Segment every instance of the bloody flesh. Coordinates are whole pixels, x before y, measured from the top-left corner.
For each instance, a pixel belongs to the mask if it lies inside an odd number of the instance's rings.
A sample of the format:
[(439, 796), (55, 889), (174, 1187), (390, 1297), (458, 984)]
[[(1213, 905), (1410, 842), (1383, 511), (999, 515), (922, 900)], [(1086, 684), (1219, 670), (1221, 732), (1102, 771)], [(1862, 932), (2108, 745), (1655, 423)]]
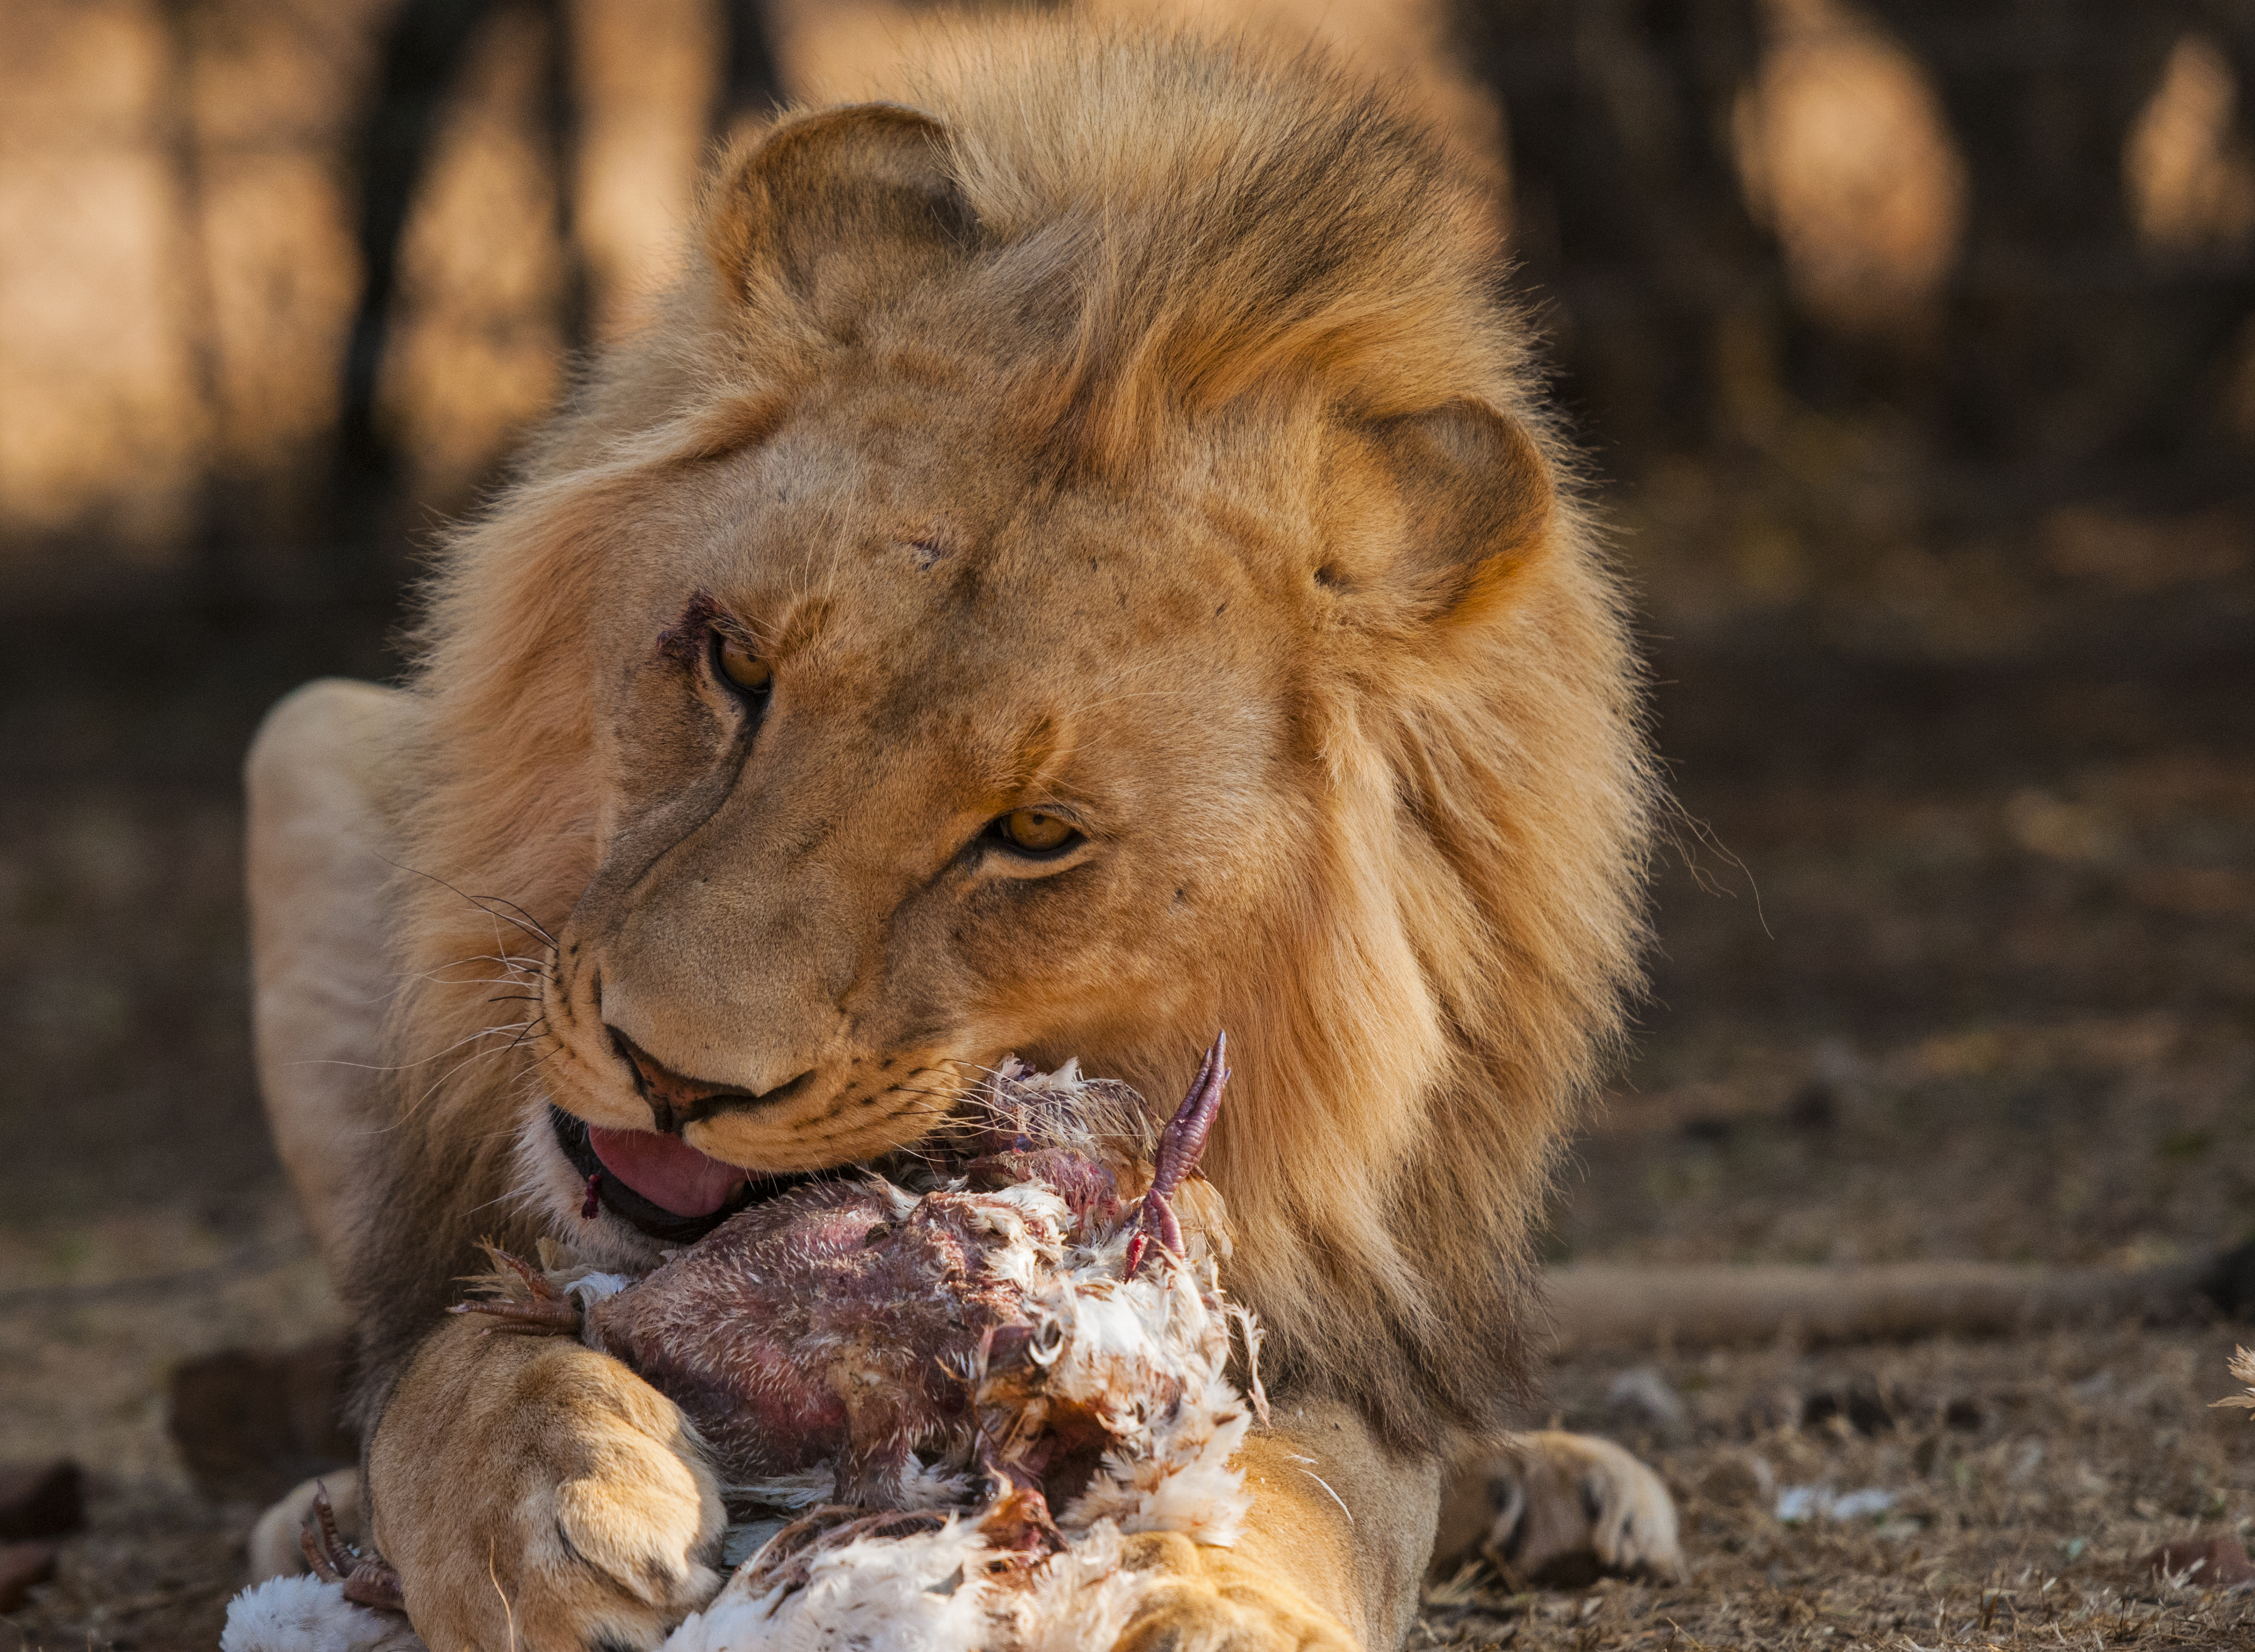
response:
[[(1153, 1240), (1179, 1255), (1184, 1241), (1171, 1201), (1194, 1170), (1226, 1078), (1225, 1041), (1218, 1039), (1179, 1110), (1160, 1136), (1092, 1129), (1075, 1103), (1097, 1093), (1118, 1121), (1141, 1117), (1125, 1086), (1050, 1086), (1020, 1063), (1007, 1066), (989, 1086), (981, 1122), (935, 1156), (920, 1193), (875, 1174), (804, 1186), (741, 1212), (642, 1279), (575, 1309), (544, 1276), (513, 1262), (533, 1298), (466, 1303), (461, 1309), (555, 1331), (577, 1329), (587, 1345), (616, 1356), (678, 1404), (707, 1441), (724, 1479), (745, 1485), (830, 1468), (836, 1502), (874, 1508), (912, 1507), (948, 1478), (1067, 1494), (1106, 1438), (1088, 1419), (1054, 1407), (1002, 1457), (981, 1434), (972, 1401), (981, 1381), (1018, 1366), (1038, 1386), (1026, 1295), (1042, 1271), (1122, 1239), (1120, 1276), (1132, 1276)], [(1122, 1182), (1141, 1187), (1140, 1198), (1123, 1199)]]

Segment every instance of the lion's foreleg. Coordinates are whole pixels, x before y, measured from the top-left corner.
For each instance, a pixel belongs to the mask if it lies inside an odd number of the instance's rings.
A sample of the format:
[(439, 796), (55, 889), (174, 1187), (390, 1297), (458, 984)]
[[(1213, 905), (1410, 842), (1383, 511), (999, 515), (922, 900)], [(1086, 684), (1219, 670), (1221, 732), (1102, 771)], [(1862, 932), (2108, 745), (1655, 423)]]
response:
[(334, 1278), (345, 1273), (354, 1191), (379, 1134), (368, 1127), (378, 1114), (383, 1023), (395, 988), (383, 892), (397, 868), (391, 777), (401, 738), (413, 720), (415, 699), (405, 692), (362, 683), (324, 679), (296, 690), (269, 712), (246, 758), (246, 877), (254, 974), (253, 1020), (261, 1088), (276, 1142), (300, 1210)]
[(412, 1622), (429, 1645), (468, 1652), (580, 1652), (592, 1645), (650, 1649), (719, 1587), (719, 1542), (725, 1517), (715, 1477), (679, 1409), (618, 1361), (561, 1337), (485, 1335), (474, 1318), (447, 1319), (421, 1346), (390, 1396), (367, 1458), (376, 1546), (397, 1573)]
[(1156, 1534), (1132, 1541), (1129, 1561), (1139, 1569), (1164, 1575), (1120, 1640), (1121, 1649), (1166, 1647), (1186, 1652), (1288, 1652), (1294, 1648), (1392, 1652), (1413, 1623), (1419, 1585), (1432, 1541), (1440, 1480), (1437, 1461), (1389, 1452), (1354, 1410), (1330, 1403), (1278, 1404), (1275, 1428), (1249, 1440), (1240, 1458), (1253, 1500), (1246, 1529), (1231, 1548), (1201, 1548), (1176, 1534)]
[(1431, 1567), (1443, 1576), (1471, 1559), (1485, 1559), (1513, 1583), (1581, 1586), (1602, 1574), (1679, 1578), (1684, 1570), (1674, 1502), (1658, 1475), (1620, 1446), (1594, 1436), (1544, 1430), (1507, 1436), (1497, 1449), (1469, 1454), (1452, 1466), (1445, 1482)]

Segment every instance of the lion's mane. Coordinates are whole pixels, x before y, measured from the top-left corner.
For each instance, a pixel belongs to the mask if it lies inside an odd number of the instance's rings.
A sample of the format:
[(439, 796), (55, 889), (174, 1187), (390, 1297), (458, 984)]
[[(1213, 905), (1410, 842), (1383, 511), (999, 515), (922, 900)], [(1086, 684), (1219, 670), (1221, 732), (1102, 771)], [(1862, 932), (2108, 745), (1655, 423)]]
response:
[[(1131, 476), (1156, 431), (1248, 399), (1307, 397), (1373, 422), (1467, 400), (1502, 411), (1540, 453), (1526, 496), (1502, 504), (1537, 524), (1531, 548), (1432, 594), (1445, 612), (1365, 635), (1312, 668), (1303, 720), (1322, 780), (1304, 817), (1309, 884), (1210, 989), (1240, 1056), (1209, 1166), (1233, 1206), (1239, 1248), (1233, 1284), (1269, 1326), (1273, 1377), (1354, 1398), (1394, 1443), (1430, 1447), (1495, 1424), (1535, 1309), (1529, 1235), (1567, 1121), (1607, 1058), (1636, 978), (1652, 788), (1622, 603), (1542, 402), (1522, 322), (1498, 296), (1490, 209), (1438, 147), (1380, 96), (1324, 66), (1177, 40), (1146, 44), (1035, 26), (957, 48), (914, 97), (946, 128), (939, 154), (973, 257), (938, 263), (912, 246), (850, 272), (871, 305), (935, 279), (958, 284), (956, 315), (985, 309), (1023, 437), (1056, 465)], [(596, 363), (576, 400), (533, 445), (517, 481), (449, 543), (430, 590), (415, 685), (423, 708), (408, 827), (397, 1080), (383, 1127), (397, 1144), (377, 1194), (360, 1294), (379, 1386), (484, 1232), (505, 1230), (511, 1146), (539, 1082), (537, 1043), (474, 1060), (494, 988), (458, 984), (500, 937), (530, 957), (538, 944), (460, 898), (501, 896), (552, 929), (594, 872), (595, 799), (591, 616), (605, 600), (606, 523), (653, 479), (763, 436), (827, 349), (756, 271), (744, 217), (708, 207), (694, 264), (653, 327)]]

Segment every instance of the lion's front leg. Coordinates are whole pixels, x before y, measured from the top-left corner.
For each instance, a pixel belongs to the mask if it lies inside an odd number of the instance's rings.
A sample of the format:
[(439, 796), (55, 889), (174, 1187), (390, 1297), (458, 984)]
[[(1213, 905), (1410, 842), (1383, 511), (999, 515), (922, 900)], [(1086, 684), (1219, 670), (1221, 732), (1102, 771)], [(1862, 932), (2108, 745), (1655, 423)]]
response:
[(1679, 1578), (1685, 1571), (1674, 1501), (1657, 1474), (1621, 1446), (1595, 1436), (1552, 1430), (1509, 1435), (1498, 1450), (1469, 1457), (1452, 1468), (1444, 1491), (1434, 1564), (1443, 1573), (1474, 1557), (1484, 1558), (1516, 1582), (1574, 1587), (1605, 1574)]
[(384, 1410), (368, 1459), (376, 1548), (398, 1574), (410, 1618), (426, 1643), (450, 1652), (585, 1652), (587, 1648), (648, 1648), (715, 1592), (722, 1578), (714, 1568), (725, 1516), (715, 1478), (680, 1411), (620, 1362), (562, 1338), (485, 1332), (474, 1318), (448, 1322), (422, 1346)]
[(1138, 1570), (1162, 1575), (1118, 1642), (1119, 1652), (1392, 1652), (1413, 1621), (1418, 1585), (1432, 1543), (1440, 1482), (1437, 1462), (1387, 1452), (1358, 1414), (1343, 1405), (1278, 1406), (1275, 1428), (1249, 1441), (1240, 1459), (1253, 1501), (1246, 1530), (1231, 1548), (1200, 1547), (1175, 1534), (1149, 1534), (1130, 1541), (1129, 1563)]

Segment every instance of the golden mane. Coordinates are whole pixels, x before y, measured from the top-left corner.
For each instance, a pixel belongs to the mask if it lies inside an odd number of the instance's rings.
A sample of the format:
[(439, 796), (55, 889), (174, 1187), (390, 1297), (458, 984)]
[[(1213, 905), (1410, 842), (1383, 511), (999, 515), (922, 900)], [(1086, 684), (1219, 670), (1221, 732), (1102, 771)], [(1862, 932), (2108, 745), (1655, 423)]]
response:
[[(1654, 796), (1622, 605), (1539, 402), (1522, 325), (1497, 297), (1489, 210), (1437, 144), (1376, 95), (1312, 59), (1278, 63), (1244, 50), (1025, 26), (953, 47), (896, 122), (931, 133), (931, 179), (910, 167), (900, 186), (930, 193), (953, 246), (909, 245), (854, 275), (868, 330), (896, 312), (1006, 375), (1029, 447), (1125, 479), (1218, 409), (1291, 405), (1373, 427), (1458, 404), (1494, 410), (1529, 447), (1517, 494), (1464, 505), (1521, 523), (1521, 552), (1434, 575), (1389, 614), (1307, 663), (1297, 714), (1312, 750), (1302, 893), (1203, 988), (1236, 1050), (1238, 1076), (1207, 1162), (1234, 1213), (1237, 1289), (1265, 1318), (1281, 1381), (1352, 1396), (1401, 1445), (1493, 1426), (1534, 1306), (1529, 1234), (1566, 1122), (1607, 1058), (1638, 974), (1645, 850)], [(502, 896), (552, 930), (594, 874), (596, 822), (594, 626), (617, 517), (658, 479), (761, 438), (838, 349), (791, 263), (819, 256), (822, 224), (750, 221), (727, 185), (765, 145), (790, 143), (809, 117), (790, 114), (725, 160), (703, 213), (699, 257), (648, 334), (612, 352), (530, 453), (521, 479), (451, 542), (430, 589), (415, 686), (426, 706), (405, 859), (452, 886), (404, 879), (404, 994), (392, 1038), (402, 1065), (478, 1044), (490, 990), (443, 983), (508, 931), (456, 893)], [(360, 1291), (379, 1381), (499, 1213), (537, 1055), (406, 1065), (393, 1097), (405, 1150), (373, 1221), (397, 1276)], [(1180, 1066), (1175, 1049), (1128, 1051), (1114, 1071), (1147, 1088)]]

